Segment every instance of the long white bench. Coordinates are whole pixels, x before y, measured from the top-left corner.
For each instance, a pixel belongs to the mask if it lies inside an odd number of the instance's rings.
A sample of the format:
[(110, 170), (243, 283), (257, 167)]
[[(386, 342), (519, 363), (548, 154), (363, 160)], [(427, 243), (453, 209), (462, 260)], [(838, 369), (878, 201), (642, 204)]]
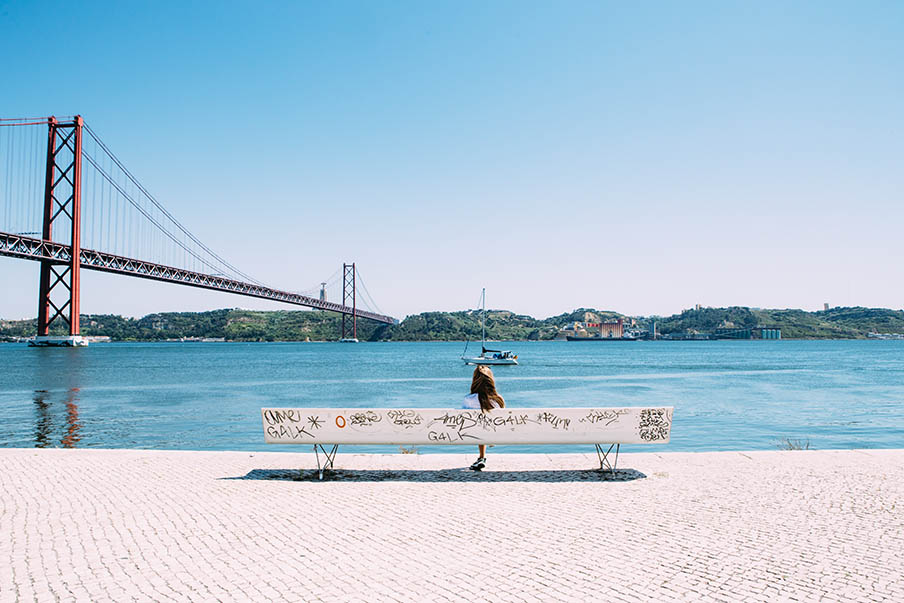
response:
[[(614, 473), (621, 444), (649, 444), (669, 442), (674, 407), (568, 408), (515, 408), (481, 410), (422, 408), (413, 409), (321, 408), (261, 408), (265, 440), (269, 444), (313, 444), (321, 480), (325, 469), (331, 469), (340, 444), (393, 445), (562, 444), (594, 444), (600, 460), (600, 469), (607, 469)], [(615, 457), (611, 463), (608, 456), (615, 448)], [(326, 456), (321, 464), (320, 451)]]

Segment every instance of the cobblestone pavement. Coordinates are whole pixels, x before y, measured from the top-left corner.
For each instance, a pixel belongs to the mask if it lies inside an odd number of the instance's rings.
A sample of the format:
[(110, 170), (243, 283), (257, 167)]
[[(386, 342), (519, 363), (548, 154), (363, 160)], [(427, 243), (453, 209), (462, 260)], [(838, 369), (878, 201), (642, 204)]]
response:
[(464, 470), (472, 455), (356, 455), (339, 453), (336, 471), (319, 483), (312, 454), (216, 452), (0, 449), (0, 601), (63, 600), (445, 601), (654, 600), (772, 601), (777, 600), (904, 601), (904, 450), (629, 454), (618, 459), (626, 471), (613, 480), (588, 469), (599, 462), (591, 455), (492, 455), (483, 474)]

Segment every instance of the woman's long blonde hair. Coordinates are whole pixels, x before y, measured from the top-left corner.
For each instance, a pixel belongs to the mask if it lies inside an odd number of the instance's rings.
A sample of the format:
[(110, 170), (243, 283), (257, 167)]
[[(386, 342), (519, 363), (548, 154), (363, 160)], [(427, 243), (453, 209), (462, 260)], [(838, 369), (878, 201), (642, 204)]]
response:
[(472, 394), (477, 394), (482, 411), (490, 410), (497, 407), (502, 408), (506, 405), (502, 396), (497, 393), (493, 373), (489, 367), (482, 365), (478, 365), (474, 370), (470, 392)]

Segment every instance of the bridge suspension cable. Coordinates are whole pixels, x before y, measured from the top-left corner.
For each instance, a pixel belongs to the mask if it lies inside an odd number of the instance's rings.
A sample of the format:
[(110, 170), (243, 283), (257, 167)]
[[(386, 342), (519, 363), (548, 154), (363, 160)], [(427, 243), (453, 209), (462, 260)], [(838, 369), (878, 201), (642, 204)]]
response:
[[(0, 152), (2, 156), (0, 163), (0, 173), (2, 177), (0, 184), (0, 195), (4, 196), (0, 210), (0, 228), (18, 234), (29, 236), (41, 236), (41, 215), (39, 202), (28, 204), (18, 201), (23, 198), (42, 199), (44, 182), (40, 175), (44, 162), (46, 135), (39, 127), (1, 127), (0, 132)], [(7, 119), (0, 121), (0, 126), (9, 126), (30, 125), (29, 122), (15, 122)]]
[[(382, 314), (358, 275), (362, 296), (358, 308), (346, 307), (343, 274), (338, 268), (328, 279), (299, 294), (270, 287), (244, 272), (206, 245), (168, 210), (136, 178), (93, 129), (77, 116), (70, 118), (0, 118), (0, 255), (41, 261), (43, 265), (69, 266), (75, 277), (68, 286), (72, 307), (77, 311), (78, 267), (226, 291), (360, 316), (384, 322), (395, 320)], [(58, 315), (66, 310), (50, 301)], [(49, 228), (59, 216), (64, 223)], [(62, 271), (58, 278), (70, 278)]]
[[(94, 155), (90, 154), (83, 149), (83, 156), (95, 169), (109, 185), (127, 201), (145, 218), (167, 238), (193, 258), (211, 270), (260, 285), (264, 284), (240, 270), (217, 254), (204, 244), (151, 195), (103, 142), (87, 123), (85, 129), (94, 145)], [(105, 169), (101, 164), (103, 157), (109, 158), (110, 169)], [(114, 172), (114, 167), (121, 173), (122, 179), (118, 181), (110, 172)], [(155, 211), (138, 201), (142, 197), (147, 200)], [(166, 223), (170, 224), (179, 234), (167, 227)]]
[(379, 314), (383, 313), (377, 305), (368, 291), (361, 274), (360, 270), (356, 270), (356, 277), (358, 281), (358, 285), (361, 289), (363, 294), (362, 301), (364, 301), (363, 305), (366, 309)]

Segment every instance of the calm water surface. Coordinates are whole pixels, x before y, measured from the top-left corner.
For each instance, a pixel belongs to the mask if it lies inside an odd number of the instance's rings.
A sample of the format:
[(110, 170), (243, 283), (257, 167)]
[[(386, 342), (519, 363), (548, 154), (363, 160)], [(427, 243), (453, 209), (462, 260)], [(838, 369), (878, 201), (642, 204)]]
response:
[[(0, 344), (0, 447), (87, 447), (221, 450), (301, 450), (297, 447), (264, 445), (259, 410), (262, 406), (333, 407), (458, 407), (469, 388), (471, 370), (460, 362), (461, 343), (161, 343), (153, 344), (99, 344), (81, 349), (30, 348), (19, 344)], [(781, 438), (808, 440), (813, 448), (904, 448), (904, 341), (725, 341), (601, 343), (545, 342), (508, 344), (521, 357), (521, 366), (495, 368), (498, 389), (512, 407), (673, 405), (675, 410), (671, 444), (657, 447), (630, 446), (627, 450), (687, 451), (776, 449)], [(496, 450), (511, 452), (553, 452), (552, 447), (507, 446)], [(393, 447), (355, 447), (355, 451), (394, 452)], [(463, 451), (467, 448), (423, 447), (422, 452)], [(557, 451), (585, 451), (593, 447), (574, 446)]]

